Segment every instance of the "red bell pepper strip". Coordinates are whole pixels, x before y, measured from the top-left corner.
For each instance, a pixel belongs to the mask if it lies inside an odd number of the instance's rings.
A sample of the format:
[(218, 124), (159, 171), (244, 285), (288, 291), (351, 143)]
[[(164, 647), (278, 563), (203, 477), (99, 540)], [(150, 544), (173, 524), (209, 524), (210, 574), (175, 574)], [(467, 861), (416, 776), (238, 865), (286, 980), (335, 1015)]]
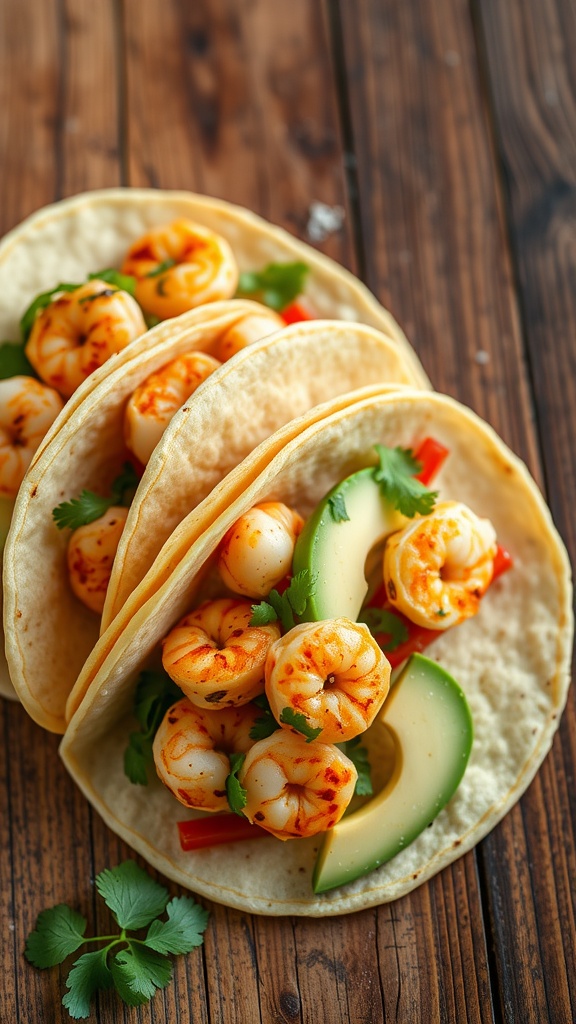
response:
[(431, 437), (426, 437), (419, 446), (414, 454), (415, 459), (423, 465), (419, 473), (414, 475), (420, 482), (426, 485), (430, 483), (441, 467), (449, 454), (449, 449)]
[(289, 304), (280, 314), (281, 317), (287, 325), (294, 323), (316, 319), (312, 313), (303, 305), (296, 301)]
[(249, 822), (247, 818), (231, 813), (178, 822), (180, 844), (183, 851), (197, 850), (202, 848), (241, 840), (264, 837), (270, 834), (265, 830)]
[[(388, 599), (384, 583), (372, 597), (366, 607), (374, 608), (390, 612), (396, 616), (405, 627), (408, 633), (407, 639), (399, 644), (394, 650), (385, 650), (391, 638), (389, 634), (381, 633), (374, 633), (375, 640), (382, 648), (392, 667), (396, 667), (403, 662), (413, 653), (421, 653), (436, 639), (445, 631), (441, 630), (431, 630), (411, 621), (394, 607)], [(498, 545), (494, 561), (493, 575), (490, 585), (500, 576), (512, 567), (512, 559), (509, 553), (502, 547)]]

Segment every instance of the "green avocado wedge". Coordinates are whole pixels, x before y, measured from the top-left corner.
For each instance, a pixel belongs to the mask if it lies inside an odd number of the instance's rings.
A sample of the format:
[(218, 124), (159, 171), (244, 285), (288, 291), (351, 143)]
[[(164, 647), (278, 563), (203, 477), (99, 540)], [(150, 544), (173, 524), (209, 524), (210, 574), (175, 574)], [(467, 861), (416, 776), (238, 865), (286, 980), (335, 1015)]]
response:
[(374, 478), (374, 467), (368, 467), (353, 474), (334, 487), (322, 500), (306, 523), (296, 543), (293, 560), (293, 575), (306, 568), (315, 578), (315, 592), (308, 600), (304, 613), (298, 617), (302, 621), (317, 621), (344, 616), (356, 622), (368, 591), (368, 584), (364, 575), (364, 567), (370, 550), (387, 535), (402, 528), (407, 518), (392, 507)]
[(463, 692), (453, 678), (435, 662), (420, 655), (413, 655), (402, 670), (378, 716), (392, 734), (396, 751), (395, 766), (391, 777), (382, 790), (361, 809), (344, 818), (325, 836), (316, 861), (312, 881), (314, 893), (320, 893), (353, 881), (388, 861), (416, 839), (433, 820), (452, 797), (462, 779), (472, 747), (473, 729), (470, 711)]

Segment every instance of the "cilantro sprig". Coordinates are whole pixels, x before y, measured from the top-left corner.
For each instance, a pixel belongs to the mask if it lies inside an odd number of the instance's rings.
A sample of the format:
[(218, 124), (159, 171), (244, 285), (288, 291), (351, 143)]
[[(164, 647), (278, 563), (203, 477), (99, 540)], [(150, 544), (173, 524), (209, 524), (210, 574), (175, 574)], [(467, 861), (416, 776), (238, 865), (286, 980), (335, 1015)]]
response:
[(232, 753), (230, 756), (230, 765), (231, 769), (226, 781), (226, 790), (228, 802), (231, 810), (235, 813), (243, 817), (242, 810), (246, 805), (247, 799), (247, 791), (241, 784), (238, 778), (238, 773), (241, 769), (244, 763), (246, 755), (243, 753)]
[(295, 730), (305, 736), (307, 742), (309, 743), (316, 739), (322, 732), (322, 727), (315, 728), (310, 725), (307, 716), (300, 712), (295, 711), (292, 707), (286, 707), (280, 712), (279, 721), (284, 724), (289, 725)]
[(439, 492), (430, 490), (414, 476), (423, 468), (410, 449), (397, 448), (389, 448), (382, 445), (374, 445), (379, 459), (379, 464), (374, 471), (374, 479), (381, 487), (388, 501), (404, 515), (411, 518), (417, 514), (428, 515), (432, 510)]
[(266, 600), (252, 606), (252, 616), (250, 620), (250, 625), (257, 626), (265, 625), (278, 620), (282, 623), (283, 628), (287, 631), (295, 626), (295, 617), (303, 614), (309, 599), (314, 595), (318, 575), (311, 573), (309, 569), (303, 569), (294, 576), (285, 591), (281, 595), (275, 588), (270, 592)]
[(78, 497), (62, 503), (55, 508), (52, 513), (55, 524), (60, 529), (68, 529), (75, 530), (94, 521), (102, 516), (111, 506), (129, 506), (139, 483), (139, 478), (131, 463), (126, 462), (121, 473), (112, 483), (110, 496), (106, 498), (84, 489)]
[(285, 263), (271, 263), (262, 270), (245, 272), (240, 274), (237, 292), (237, 297), (245, 297), (256, 298), (271, 308), (279, 312), (286, 308), (303, 290), (309, 267), (303, 262), (287, 262)]
[(373, 788), (371, 778), (371, 766), (369, 760), (367, 748), (361, 744), (361, 735), (350, 740), (336, 744), (353, 763), (357, 771), (357, 779), (355, 787), (355, 795), (360, 796), (369, 796), (373, 795)]
[[(81, 283), (61, 282), (53, 288), (36, 296), (25, 311), (20, 321), (21, 332), (23, 341), (27, 341), (37, 316), (42, 310), (46, 308), (61, 294), (75, 291), (83, 285)], [(135, 278), (121, 273), (113, 268), (106, 268), (98, 272), (90, 273), (87, 277), (87, 281), (98, 279), (112, 285), (115, 290), (123, 290), (134, 296), (136, 284)]]
[(373, 636), (384, 634), (389, 636), (389, 640), (380, 644), (382, 651), (394, 651), (409, 638), (409, 628), (400, 616), (389, 610), (370, 606), (362, 608), (357, 620), (366, 624)]
[(153, 766), (153, 744), (156, 733), (168, 709), (182, 697), (182, 692), (165, 672), (159, 672), (146, 670), (141, 673), (136, 687), (134, 703), (134, 714), (140, 726), (140, 731), (130, 733), (128, 744), (124, 753), (124, 772), (133, 784), (148, 785), (148, 772)]
[(262, 713), (255, 721), (249, 732), (250, 739), (257, 740), (266, 738), (279, 729), (280, 727), (273, 715), (267, 698), (265, 694), (261, 694), (252, 699), (252, 703), (257, 705), (261, 709)]
[[(64, 903), (41, 912), (26, 944), (25, 956), (36, 968), (43, 969), (60, 964), (87, 943), (106, 943), (103, 948), (82, 954), (74, 963), (66, 980), (67, 991), (61, 1001), (73, 1019), (86, 1019), (90, 1014), (90, 1003), (96, 992), (114, 987), (124, 1002), (133, 1007), (147, 1003), (157, 991), (169, 983), (172, 973), (172, 963), (168, 956), (187, 953), (202, 943), (209, 914), (190, 897), (177, 897), (170, 900), (168, 891), (130, 859), (115, 868), (101, 872), (96, 878), (97, 890), (110, 910), (120, 930), (116, 935), (86, 937), (87, 920)], [(127, 933), (146, 929), (144, 938)], [(159, 919), (166, 912), (167, 920)]]

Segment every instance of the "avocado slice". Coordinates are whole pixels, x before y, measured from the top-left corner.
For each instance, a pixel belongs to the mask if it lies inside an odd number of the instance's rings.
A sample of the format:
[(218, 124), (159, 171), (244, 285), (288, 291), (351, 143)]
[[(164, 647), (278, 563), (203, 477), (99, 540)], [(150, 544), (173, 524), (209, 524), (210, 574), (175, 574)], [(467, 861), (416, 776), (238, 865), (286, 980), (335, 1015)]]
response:
[(378, 717), (391, 732), (396, 748), (396, 759), (392, 776), (380, 793), (361, 809), (344, 818), (325, 836), (316, 861), (312, 881), (314, 892), (319, 893), (350, 882), (388, 861), (413, 841), (433, 820), (452, 797), (463, 776), (471, 750), (473, 735), (471, 714), (463, 692), (453, 678), (435, 662), (420, 655), (413, 655), (400, 674)]
[[(374, 467), (369, 467), (353, 474), (338, 484), (322, 499), (297, 539), (293, 560), (293, 575), (307, 568), (316, 578), (315, 594), (308, 599), (304, 613), (298, 617), (303, 621), (317, 621), (344, 616), (356, 622), (368, 591), (368, 584), (364, 575), (364, 568), (370, 550), (387, 535), (402, 528), (407, 519), (392, 507), (374, 478)], [(342, 510), (350, 518), (341, 520)]]

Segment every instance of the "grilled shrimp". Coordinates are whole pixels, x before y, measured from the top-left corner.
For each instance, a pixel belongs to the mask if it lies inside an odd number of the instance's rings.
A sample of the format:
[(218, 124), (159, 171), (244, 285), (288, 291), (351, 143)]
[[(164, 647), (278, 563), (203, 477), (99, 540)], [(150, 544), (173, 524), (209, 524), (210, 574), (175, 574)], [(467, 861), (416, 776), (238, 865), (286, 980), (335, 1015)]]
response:
[(38, 314), (31, 331), (25, 350), (27, 357), (40, 377), (65, 397), (69, 397), (86, 378), (109, 358), (145, 332), (147, 328), (140, 308), (132, 296), (99, 279), (93, 279), (71, 292), (63, 293)]
[(233, 592), (252, 597), (264, 597), (290, 572), (296, 539), (303, 527), (303, 519), (298, 513), (280, 502), (265, 502), (255, 506), (239, 518), (226, 534), (221, 542), (218, 566), (219, 573), (224, 582)]
[(150, 231), (133, 244), (124, 261), (121, 271), (136, 278), (136, 298), (145, 311), (163, 320), (180, 314), (201, 304), (230, 298), (236, 290), (239, 275), (235, 258), (227, 241), (216, 233), (191, 221), (182, 219)]
[(0, 381), (0, 498), (15, 498), (33, 456), (45, 435), (63, 407), (63, 401), (57, 392), (31, 377), (17, 376)]
[(221, 336), (214, 353), (219, 360), (225, 362), (242, 349), (255, 342), (285, 327), (285, 323), (279, 315), (272, 310), (263, 306), (261, 311), (247, 313)]
[(357, 778), (356, 766), (336, 746), (317, 741), (310, 744), (302, 737), (280, 729), (265, 739), (257, 741), (248, 752), (237, 777), (245, 789), (247, 800), (243, 812), (252, 823), (256, 823), (281, 840), (311, 836), (332, 828), (341, 817), (352, 798)]
[(254, 743), (249, 734), (256, 720), (262, 713), (254, 704), (214, 711), (198, 708), (185, 697), (172, 706), (166, 714), (156, 734), (153, 746), (153, 754), (157, 772), (161, 780), (179, 801), (188, 807), (208, 811), (227, 810), (226, 779), (231, 770), (230, 754), (247, 752)]
[(490, 520), (480, 518), (462, 503), (449, 501), (437, 504), (429, 515), (418, 518), (388, 539), (384, 554), (384, 579), (388, 597), (392, 605), (414, 622), (429, 629), (444, 630), (461, 622), (477, 613), (480, 600), (492, 580), (494, 557), (497, 549), (495, 532)]
[(112, 506), (101, 517), (86, 525), (79, 527), (71, 534), (68, 545), (67, 557), (70, 586), (77, 598), (91, 610), (101, 614), (103, 609), (113, 563), (121, 535), (128, 513), (128, 508), (119, 506)]
[(252, 614), (250, 602), (229, 598), (206, 602), (179, 622), (163, 641), (163, 666), (171, 677), (195, 705), (212, 709), (242, 705), (264, 691), (264, 665), (270, 644), (280, 636), (279, 626), (273, 624), (255, 627), (249, 625)]
[(221, 365), (218, 360), (202, 352), (193, 351), (175, 359), (150, 376), (133, 393), (126, 406), (124, 423), (126, 445), (145, 466), (170, 420), (205, 379)]
[[(365, 624), (341, 618), (297, 625), (271, 646), (266, 663), (265, 688), (272, 712), (277, 721), (285, 720), (287, 710), (305, 715), (309, 728), (321, 730), (319, 737), (324, 743), (333, 743), (352, 739), (368, 728), (388, 695), (391, 666)], [(291, 722), (283, 721), (284, 727), (290, 728)]]

